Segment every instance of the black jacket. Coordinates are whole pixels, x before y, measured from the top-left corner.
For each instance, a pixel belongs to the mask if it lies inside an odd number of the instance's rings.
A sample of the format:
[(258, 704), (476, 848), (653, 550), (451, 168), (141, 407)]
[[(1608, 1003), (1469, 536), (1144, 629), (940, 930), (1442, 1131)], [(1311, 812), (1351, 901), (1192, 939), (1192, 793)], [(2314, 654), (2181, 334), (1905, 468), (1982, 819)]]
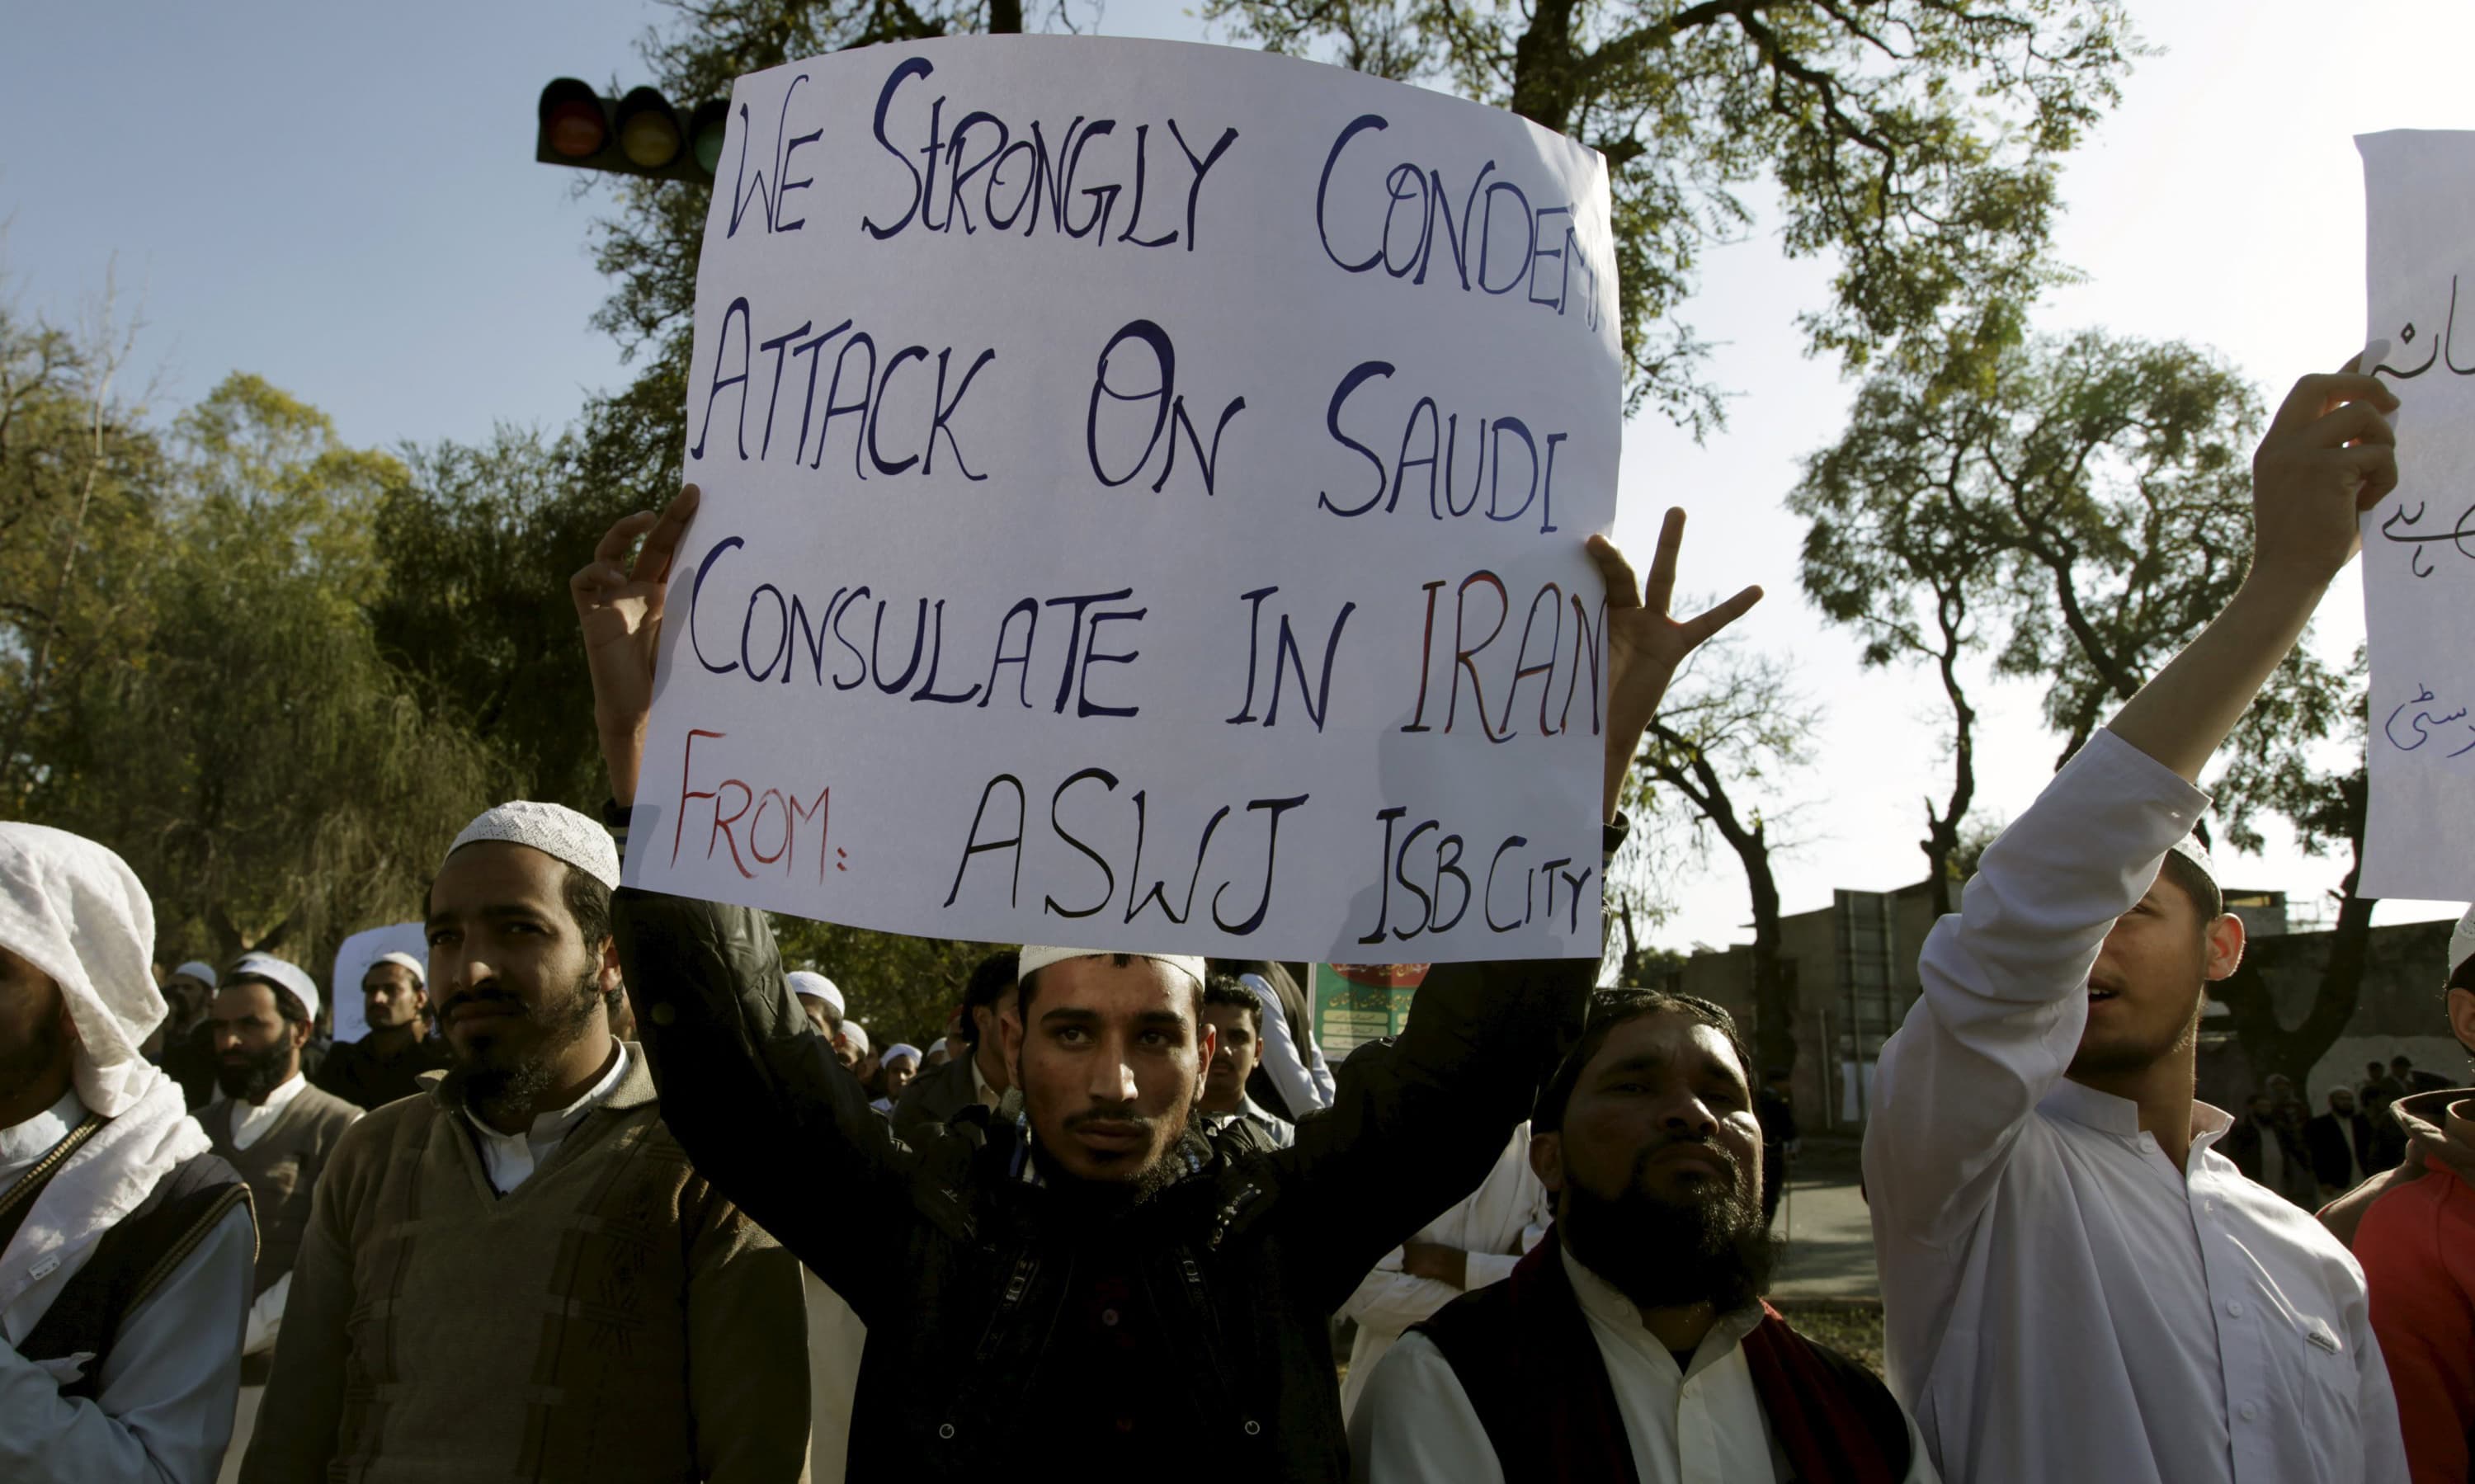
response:
[(914, 1081), (897, 1100), (891, 1119), (896, 1136), (911, 1141), (922, 1124), (950, 1124), (963, 1109), (976, 1104), (978, 1095), (972, 1061), (977, 1049), (955, 1041), (952, 1048), (959, 1054)]
[[(1014, 1127), (992, 1128), (983, 1145), (934, 1124), (900, 1141), (796, 1009), (761, 913), (625, 888), (614, 897), (614, 932), (667, 1123), (707, 1179), (851, 1303), (868, 1327), (848, 1456), (851, 1478), (972, 1479), (1049, 1459), (1107, 1470), (1130, 1446), (1104, 1421), (1111, 1399), (1081, 1382), (1102, 1324), (1148, 1337), (1131, 1423), (1155, 1463), (1188, 1480), (1342, 1481), (1350, 1467), (1327, 1320), (1381, 1256), (1479, 1184), (1576, 1031), (1598, 964), (1588, 960), (1435, 968), (1399, 1042), (1350, 1058), (1334, 1107), (1300, 1123), (1294, 1148), (1267, 1153), (1242, 1139), (1189, 1137), (1178, 1182), (1103, 1228), (1068, 1219), (1066, 1194), (1020, 1180), (1022, 1148)], [(1103, 1309), (1090, 1292), (1098, 1252), (1119, 1254)]]
[[(2376, 1173), (2380, 1168), (2371, 1120), (2359, 1111), (2342, 1119), (2333, 1111), (2309, 1118), (2305, 1126), (2305, 1140), (2318, 1184), (2348, 1189), (2363, 1176)], [(2350, 1144), (2354, 1161), (2360, 1168), (2361, 1176), (2350, 1169)]]

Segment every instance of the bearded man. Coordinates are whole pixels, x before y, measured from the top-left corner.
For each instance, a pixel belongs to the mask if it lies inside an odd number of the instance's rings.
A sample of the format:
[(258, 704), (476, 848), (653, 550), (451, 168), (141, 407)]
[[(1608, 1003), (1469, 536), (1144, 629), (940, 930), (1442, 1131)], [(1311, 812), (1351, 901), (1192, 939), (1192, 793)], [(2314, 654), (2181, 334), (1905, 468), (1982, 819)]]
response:
[(2302, 1209), (2246, 1179), (2217, 1146), (2233, 1128), (2227, 1112), (2196, 1101), (2196, 1036), (2209, 987), (2239, 968), (2245, 935), (2192, 829), (2211, 800), (2196, 785), (2360, 545), (2359, 517), (2397, 484), (2391, 394), (2367, 375), (2303, 377), (2276, 414), (2253, 459), (2254, 542), (2247, 575), (2220, 614), (2092, 737), (1984, 855), (1955, 912), (1935, 924), (1920, 956), (1921, 997), (1881, 1051), (1862, 1156), (1884, 1304), (1886, 1363), (1947, 1478), (1965, 1484), (2397, 1484), (2409, 1477), (2395, 1399), (2355, 1260)]
[(429, 1035), (430, 1006), (425, 965), (408, 954), (390, 951), (365, 969), (360, 985), (368, 1031), (360, 1039), (332, 1046), (315, 1080), (317, 1086), (365, 1110), (421, 1092), (421, 1074), (448, 1069), (453, 1059), (444, 1039)]
[[(1305, 1121), (1287, 1150), (1201, 1128), (1199, 1097), (1213, 1052), (1201, 958), (1025, 945), (1017, 961), (1017, 1005), (998, 1029), (1022, 1114), (996, 1124), (975, 1104), (955, 1116), (981, 1126), (984, 1142), (936, 1123), (899, 1139), (795, 1007), (762, 912), (629, 888), (614, 898), (614, 929), (674, 1127), (702, 1169), (857, 1309), (868, 1329), (848, 1459), (854, 1479), (978, 1480), (1051, 1455), (1096, 1478), (1173, 1471), (1186, 1480), (1339, 1481), (1349, 1469), (1328, 1319), (1381, 1256), (1481, 1181), (1577, 1023), (1598, 960), (1442, 966), (1426, 982), (1404, 1035), (1351, 1059), (1330, 1110)], [(665, 516), (622, 520), (572, 583), (589, 657), (617, 828), (636, 792), (672, 556), (696, 506), (692, 486)], [(1606, 585), (1611, 702), (1603, 742), (1606, 814), (1677, 663), (1760, 596), (1752, 589), (1688, 623), (1666, 615), (1684, 516), (1672, 510), (1646, 586), (1603, 538), (1589, 544)]]
[(138, 1049), (166, 1012), (148, 967), (155, 928), (150, 897), (122, 859), (98, 843), (44, 826), (0, 821), (0, 1477), (18, 1484), (207, 1484), (215, 1479), (233, 1431), (254, 1247), (248, 1185), (211, 1152), (179, 1087)]
[(485, 812), (457, 838), (430, 885), (427, 908), (430, 975), (454, 1064), (422, 1095), (383, 1106), (346, 1131), (316, 1192), (274, 1370), (241, 1474), (248, 1484), (306, 1484), (346, 1475), (367, 1484), (515, 1477), (625, 1484), (701, 1480), (770, 1484), (802, 1477), (809, 1436), (804, 1321), (796, 1264), (698, 1176), (663, 1125), (643, 1051), (611, 1036), (606, 1002), (619, 984), (608, 910), (620, 864), (606, 835), (572, 810), (521, 801)]
[(1506, 1480), (1652, 1484), (1689, 1479), (1758, 1484), (1790, 1479), (1895, 1484), (1934, 1479), (1921, 1438), (1887, 1389), (1859, 1364), (1801, 1336), (1760, 1301), (1776, 1254), (1763, 1205), (1763, 1142), (1743, 1044), (1728, 1012), (1704, 1000), (1665, 992), (1619, 991), (1601, 996), (1582, 1039), (1539, 1095), (1529, 1148), (1530, 1165), (1555, 1201), (1555, 1224), (1505, 1281), (1461, 1297), (1412, 1327), (1378, 1363), (1351, 1418), (1353, 1451), (1367, 1484), (1506, 1484)]
[(221, 1097), (197, 1115), (218, 1155), (250, 1183), (260, 1234), (252, 1302), (243, 1345), (245, 1383), (261, 1383), (288, 1301), (292, 1268), (306, 1226), (316, 1185), (341, 1134), (360, 1116), (360, 1109), (309, 1084), (302, 1071), (302, 1054), (310, 1036), (320, 1001), (314, 981), (297, 965), (266, 954), (250, 954), (225, 975), (212, 1002), (209, 1019)]

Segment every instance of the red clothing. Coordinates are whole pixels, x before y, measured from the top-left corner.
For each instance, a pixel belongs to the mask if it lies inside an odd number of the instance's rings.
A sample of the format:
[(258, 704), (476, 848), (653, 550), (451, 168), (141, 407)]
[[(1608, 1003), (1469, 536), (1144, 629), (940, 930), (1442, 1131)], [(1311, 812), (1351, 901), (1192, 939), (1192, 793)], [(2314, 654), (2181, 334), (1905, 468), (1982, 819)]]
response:
[(2349, 1246), (2365, 1272), (2372, 1324), (2394, 1387), (2412, 1477), (2418, 1484), (2461, 1484), (2469, 1477), (2469, 1431), (2475, 1427), (2475, 1101), (2460, 1089), (2413, 1097), (2395, 1106), (2399, 1119), (2414, 1140), (2414, 1152), (2399, 1170), (2374, 1180), (2323, 1213), (2334, 1229), (2350, 1216), (2356, 1221)]

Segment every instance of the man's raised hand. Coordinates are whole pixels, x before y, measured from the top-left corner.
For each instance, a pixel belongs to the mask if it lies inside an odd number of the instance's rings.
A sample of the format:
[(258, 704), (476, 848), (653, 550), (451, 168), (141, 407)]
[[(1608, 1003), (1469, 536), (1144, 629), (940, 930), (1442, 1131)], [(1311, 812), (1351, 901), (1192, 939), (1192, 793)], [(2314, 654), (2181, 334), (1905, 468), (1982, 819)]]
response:
[[(577, 612), (594, 690), (596, 721), (615, 800), (630, 804), (640, 766), (670, 572), (674, 555), (698, 504), (699, 489), (691, 483), (660, 514), (645, 510), (621, 519), (604, 534), (590, 562), (571, 578), (571, 594)], [(640, 536), (644, 541), (631, 563), (627, 556)]]
[(2360, 515), (2395, 488), (2398, 479), (2394, 433), (2385, 415), (2397, 409), (2399, 399), (2370, 376), (2353, 373), (2349, 371), (2301, 377), (2280, 407), (2254, 455), (2254, 571), (2280, 581), (2325, 583), (2352, 557), (2360, 544)]
[(1610, 818), (1616, 811), (1622, 779), (1678, 668), (1691, 651), (1744, 615), (1764, 596), (1761, 587), (1750, 586), (1693, 619), (1679, 620), (1668, 613), (1675, 588), (1677, 560), (1685, 525), (1685, 512), (1673, 506), (1666, 514), (1649, 578), (1643, 582), (1618, 548), (1604, 537), (1593, 535), (1586, 546), (1605, 583), (1608, 613), (1610, 680), (1605, 804)]

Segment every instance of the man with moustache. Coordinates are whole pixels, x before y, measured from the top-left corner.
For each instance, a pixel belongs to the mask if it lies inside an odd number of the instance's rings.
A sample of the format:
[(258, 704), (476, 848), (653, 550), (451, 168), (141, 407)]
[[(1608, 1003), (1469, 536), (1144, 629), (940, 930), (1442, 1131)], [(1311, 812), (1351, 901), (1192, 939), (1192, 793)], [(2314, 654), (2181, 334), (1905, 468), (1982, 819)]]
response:
[(197, 1115), (216, 1154), (244, 1178), (251, 1189), (259, 1233), (252, 1302), (243, 1341), (243, 1382), (261, 1383), (284, 1315), (295, 1264), (318, 1180), (342, 1134), (360, 1115), (359, 1108), (311, 1085), (302, 1073), (301, 1056), (310, 1037), (319, 1001), (315, 981), (296, 965), (266, 954), (252, 954), (239, 961), (215, 992), (208, 1018), (222, 1096)]
[[(1349, 1469), (1328, 1319), (1376, 1261), (1483, 1179), (1578, 1021), (1598, 960), (1439, 966), (1398, 1042), (1359, 1053), (1339, 1074), (1335, 1101), (1281, 1151), (1199, 1127), (1198, 1093), (1213, 1051), (1201, 958), (1026, 944), (1017, 961), (1017, 1006), (999, 1027), (1022, 1113), (1002, 1122), (976, 1111), (985, 1143), (935, 1123), (903, 1140), (870, 1111), (859, 1082), (824, 1053), (783, 984), (778, 952), (762, 912), (629, 888), (614, 898), (614, 928), (674, 1128), (705, 1172), (856, 1307), (869, 1327), (848, 1458), (852, 1478), (979, 1479), (1056, 1449), (1090, 1477), (1146, 1476), (1168, 1467), (1187, 1480), (1339, 1481)], [(636, 791), (672, 557), (696, 505), (693, 486), (663, 515), (622, 520), (573, 581), (619, 829)], [(1606, 584), (1610, 697), (1603, 758), (1606, 815), (1677, 663), (1760, 597), (1752, 588), (1687, 623), (1667, 615), (1684, 516), (1671, 511), (1647, 585), (1602, 538), (1588, 544)]]
[(999, 1022), (1013, 1007), (1017, 975), (1015, 951), (1006, 948), (987, 955), (976, 964), (967, 983), (948, 1061), (922, 1073), (895, 1104), (892, 1122), (896, 1135), (909, 1139), (918, 1127), (927, 1123), (951, 1124), (963, 1109), (975, 1105), (993, 1110), (1012, 1083), (1004, 1062)]
[(149, 895), (120, 857), (91, 840), (41, 826), (0, 820), (0, 1477), (12, 1484), (211, 1484), (233, 1433), (240, 1366), (238, 1344), (251, 1291), (254, 1235), (248, 1185), (211, 1152), (178, 1085), (139, 1051), (166, 1010), (148, 969), (156, 924)]
[(1776, 1255), (1763, 1206), (1763, 1141), (1744, 1046), (1727, 1011), (1698, 997), (1626, 989), (1600, 995), (1582, 1038), (1540, 1093), (1531, 1126), (1530, 1165), (1555, 1200), (1555, 1226), (1504, 1281), (1461, 1297), (1409, 1329), (1377, 1365), (1351, 1418), (1352, 1451), (1366, 1484), (1504, 1484), (1507, 1481), (1767, 1484), (1778, 1480), (1893, 1484), (1935, 1479), (1921, 1439), (1887, 1389), (1859, 1364), (1803, 1337), (1760, 1301)]
[(1240, 1122), (1272, 1148), (1289, 1147), (1295, 1140), (1294, 1125), (1257, 1105), (1247, 1090), (1249, 1080), (1259, 1064), (1265, 1009), (1253, 990), (1228, 974), (1208, 971), (1203, 1015), (1211, 1028), (1215, 1048), (1209, 1062), (1199, 1102), (1206, 1123), (1215, 1129)]
[(1920, 956), (1922, 996), (1882, 1050), (1863, 1167), (1884, 1300), (1886, 1363), (1946, 1477), (1963, 1484), (2388, 1484), (2407, 1478), (2396, 1406), (2356, 1261), (2303, 1210), (2243, 1177), (2217, 1146), (2232, 1120), (2195, 1098), (2197, 1030), (2209, 985), (2236, 972), (2244, 936), (2192, 829), (2210, 800), (2195, 785), (2360, 545), (2359, 518), (2397, 483), (2390, 394), (2368, 376), (2305, 377), (2276, 414), (2253, 459), (2254, 547), (2242, 585), (2218, 617), (2098, 730), (1985, 854), (1955, 912), (1936, 923)]
[(364, 972), (361, 985), (368, 1032), (358, 1040), (334, 1045), (315, 1080), (319, 1087), (365, 1110), (419, 1093), (422, 1073), (447, 1070), (453, 1059), (445, 1039), (430, 1035), (426, 966), (406, 953), (392, 952), (382, 956)]
[(582, 816), (554, 805), (516, 802), (485, 812), (455, 839), (428, 892), (429, 967), (454, 1064), (426, 1092), (369, 1113), (340, 1140), (314, 1200), (276, 1365), (240, 1476), (251, 1484), (307, 1484), (347, 1475), (365, 1484), (514, 1477), (629, 1484), (699, 1480), (772, 1484), (803, 1477), (808, 1437), (806, 1338), (796, 1264), (701, 1179), (663, 1125), (642, 1051), (610, 1035), (606, 999), (619, 984), (608, 910), (620, 864), (607, 836)]

